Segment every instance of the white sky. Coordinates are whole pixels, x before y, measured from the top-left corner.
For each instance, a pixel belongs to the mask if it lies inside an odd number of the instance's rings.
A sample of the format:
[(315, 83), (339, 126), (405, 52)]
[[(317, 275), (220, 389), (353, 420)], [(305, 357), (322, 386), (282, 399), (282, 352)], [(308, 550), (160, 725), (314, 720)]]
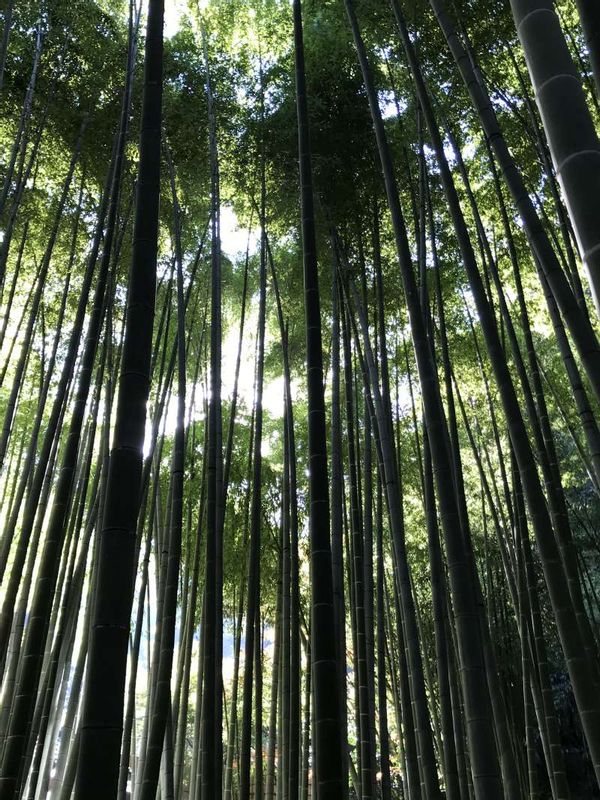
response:
[[(258, 305), (257, 298), (248, 297), (248, 301), (241, 355), (238, 389), (238, 403), (244, 405), (247, 410), (252, 407), (254, 396), (254, 367)], [(220, 221), (221, 244), (223, 253), (233, 260), (243, 258), (249, 243), (250, 254), (256, 252), (259, 242), (259, 230), (251, 230), (249, 238), (247, 227), (240, 228), (235, 213), (231, 207), (222, 205)], [(231, 399), (233, 392), (238, 348), (239, 322), (237, 318), (228, 331), (222, 343), (222, 398)], [(279, 376), (274, 379), (266, 382), (263, 388), (263, 407), (272, 417), (279, 418), (283, 417), (283, 376)], [(175, 432), (177, 409), (177, 396), (173, 395), (167, 407), (165, 429), (166, 435), (171, 435)], [(196, 386), (194, 419), (201, 419), (204, 404), (202, 382)], [(146, 439), (144, 447), (145, 455), (149, 452), (151, 432), (150, 419), (146, 424)], [(187, 388), (186, 414), (188, 404), (191, 400), (193, 387), (189, 384)], [(267, 456), (270, 450), (268, 440), (263, 445), (263, 455)], [(267, 330), (266, 348), (272, 344)]]
[(178, 31), (180, 17), (186, 12), (187, 7), (187, 3), (180, 0), (165, 0), (164, 17), (164, 34), (165, 38), (170, 38)]

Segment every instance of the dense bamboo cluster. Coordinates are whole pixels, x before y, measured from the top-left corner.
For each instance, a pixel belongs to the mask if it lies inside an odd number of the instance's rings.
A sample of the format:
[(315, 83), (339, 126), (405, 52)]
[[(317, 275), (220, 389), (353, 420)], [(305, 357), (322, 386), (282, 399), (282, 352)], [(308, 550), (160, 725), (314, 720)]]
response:
[(216, 0), (175, 10), (166, 0), (7, 2), (0, 43), (0, 799), (4, 800), (538, 800), (600, 797), (600, 5), (594, 0), (417, 0), (310, 2)]

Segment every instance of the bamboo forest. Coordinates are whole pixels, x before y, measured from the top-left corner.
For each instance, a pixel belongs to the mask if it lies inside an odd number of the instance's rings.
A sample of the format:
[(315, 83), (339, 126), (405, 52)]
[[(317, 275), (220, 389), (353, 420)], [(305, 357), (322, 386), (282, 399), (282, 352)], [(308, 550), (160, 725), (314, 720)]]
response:
[(600, 0), (0, 0), (0, 800), (599, 800), (600, 789)]

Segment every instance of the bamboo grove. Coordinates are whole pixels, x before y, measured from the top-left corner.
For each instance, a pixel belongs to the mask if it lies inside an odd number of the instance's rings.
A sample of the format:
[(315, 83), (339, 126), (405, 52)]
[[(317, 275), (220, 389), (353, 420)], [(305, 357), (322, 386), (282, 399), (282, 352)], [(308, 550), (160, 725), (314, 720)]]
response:
[(208, 0), (186, 4), (172, 0), (3, 0), (0, 57), (0, 794), (1, 800), (538, 800), (600, 797), (600, 6), (596, 0)]

